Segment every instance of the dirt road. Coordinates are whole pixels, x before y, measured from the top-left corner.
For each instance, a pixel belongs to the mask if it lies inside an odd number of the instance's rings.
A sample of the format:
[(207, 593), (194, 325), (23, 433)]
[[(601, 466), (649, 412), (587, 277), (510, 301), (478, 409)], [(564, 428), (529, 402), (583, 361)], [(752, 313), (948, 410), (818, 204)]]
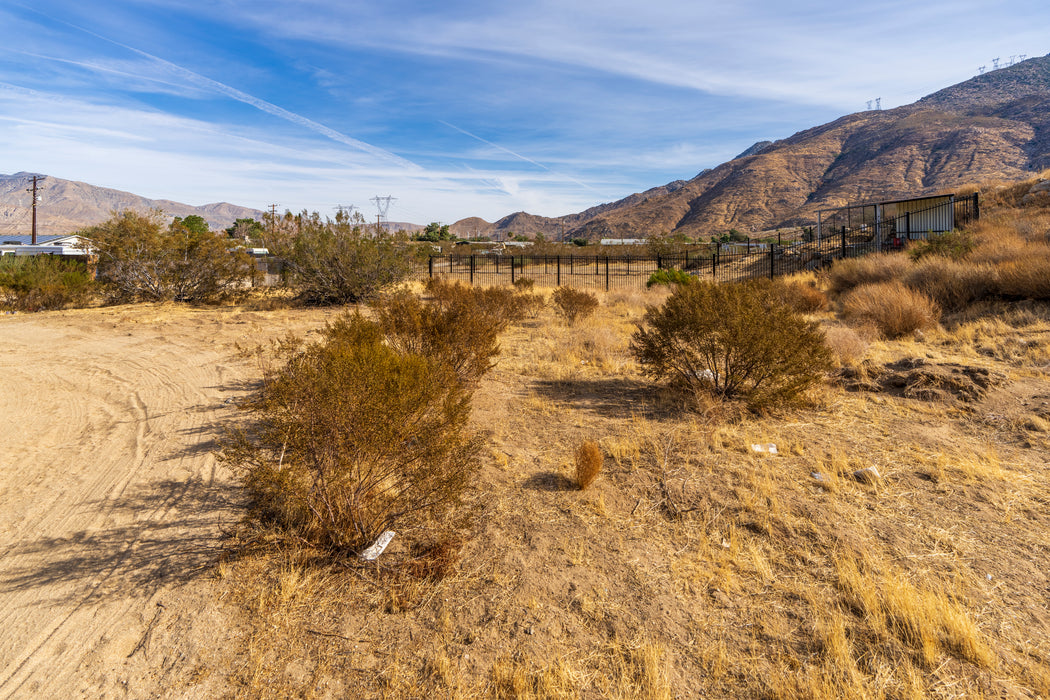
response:
[[(218, 466), (212, 448), (223, 423), (235, 414), (233, 401), (259, 372), (236, 356), (236, 343), (251, 344), (283, 332), (284, 315), (228, 309), (196, 310), (170, 306), (139, 306), (0, 317), (0, 697), (179, 696), (172, 683), (187, 672), (185, 666), (232, 634), (221, 602), (212, 595), (211, 570), (222, 545), (222, 528), (237, 519), (237, 493), (231, 476)], [(321, 314), (296, 316), (303, 329), (322, 324)], [(195, 683), (191, 695), (210, 692), (208, 684)]]

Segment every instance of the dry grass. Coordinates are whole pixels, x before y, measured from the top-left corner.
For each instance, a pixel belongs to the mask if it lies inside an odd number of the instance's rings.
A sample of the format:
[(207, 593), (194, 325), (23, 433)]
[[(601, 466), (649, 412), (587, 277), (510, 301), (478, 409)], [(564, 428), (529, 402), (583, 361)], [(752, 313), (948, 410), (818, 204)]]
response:
[(905, 255), (898, 253), (889, 253), (840, 260), (831, 268), (828, 279), (829, 289), (832, 294), (838, 295), (862, 285), (872, 284), (900, 279), (909, 267), (909, 260)]
[[(814, 313), (840, 365), (863, 367), (916, 357), (1001, 373), (1005, 384), (964, 406), (823, 386), (804, 409), (751, 415), (722, 408), (698, 414), (651, 393), (626, 352), (627, 340), (645, 310), (668, 292), (630, 290), (605, 294), (594, 316), (569, 329), (550, 307), (505, 335), (498, 365), (479, 387), (473, 421), (488, 443), (468, 507), (476, 523), (452, 564), (439, 578), (389, 577), (380, 566), (312, 569), (309, 556), (266, 552), (225, 565), (230, 594), (245, 611), (246, 642), (234, 675), (235, 690), (246, 696), (497, 698), (620, 697), (913, 698), (1050, 696), (1050, 595), (1043, 584), (1050, 565), (1050, 490), (1044, 478), (1050, 408), (1043, 405), (1050, 361), (1050, 306), (989, 300), (956, 312), (924, 339), (882, 340), (862, 328), (848, 329), (828, 311)], [(576, 447), (598, 434), (603, 476), (581, 492), (574, 479)], [(883, 476), (877, 484), (861, 483), (852, 473), (874, 465)], [(777, 455), (753, 453), (751, 444), (776, 444)], [(927, 280), (944, 274), (944, 266), (922, 272)]]
[(842, 301), (843, 313), (847, 319), (862, 324), (873, 323), (886, 338), (897, 338), (917, 330), (928, 328), (936, 324), (941, 311), (930, 298), (923, 294), (909, 289), (898, 281), (859, 285), (847, 294)]

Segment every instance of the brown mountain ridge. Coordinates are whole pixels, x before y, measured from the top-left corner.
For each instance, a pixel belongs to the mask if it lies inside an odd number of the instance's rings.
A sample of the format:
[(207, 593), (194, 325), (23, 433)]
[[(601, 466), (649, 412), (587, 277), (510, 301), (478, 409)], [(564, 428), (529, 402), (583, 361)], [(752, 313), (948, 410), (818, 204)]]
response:
[[(548, 219), (518, 212), (482, 229), (474, 218), (471, 227), (487, 235), (505, 231), (596, 239), (608, 237), (638, 237), (670, 232), (702, 237), (735, 228), (747, 232), (812, 222), (818, 209), (874, 199), (916, 196), (955, 190), (980, 180), (1021, 180), (1050, 166), (1050, 56), (1032, 59), (973, 78), (899, 108), (851, 114), (775, 142), (759, 142), (734, 159), (685, 181), (677, 181), (572, 215)], [(452, 228), (463, 235), (468, 233), (457, 223)]]

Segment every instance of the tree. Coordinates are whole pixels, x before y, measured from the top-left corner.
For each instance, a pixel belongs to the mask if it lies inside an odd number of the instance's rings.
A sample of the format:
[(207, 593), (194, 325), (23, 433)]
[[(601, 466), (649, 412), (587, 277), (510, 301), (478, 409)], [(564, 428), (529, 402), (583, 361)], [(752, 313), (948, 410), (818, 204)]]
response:
[(173, 226), (182, 226), (188, 230), (196, 234), (201, 234), (208, 233), (210, 229), (207, 221), (200, 216), (196, 215), (190, 215), (184, 218), (175, 217), (172, 223)]
[(256, 220), (251, 218), (237, 218), (232, 226), (225, 229), (227, 236), (234, 239), (248, 241), (252, 239), (259, 239), (264, 231), (262, 224)]
[(298, 291), (302, 302), (320, 305), (354, 303), (374, 298), (384, 287), (403, 281), (411, 271), (417, 255), (403, 233), (393, 234), (386, 231), (366, 231), (364, 218), (356, 212), (350, 217), (339, 211), (334, 221), (320, 218), (319, 214), (303, 212), (295, 217), (289, 212), (281, 219), (273, 222), (273, 230), (264, 234), (263, 240), (270, 253), (284, 260), (289, 284)]
[(420, 233), (415, 236), (415, 240), (435, 242), (443, 240), (452, 240), (454, 237), (450, 231), (449, 225), (443, 225), (437, 222), (430, 222)]
[(241, 292), (255, 270), (251, 257), (222, 236), (201, 228), (199, 222), (177, 219), (165, 228), (162, 213), (158, 210), (144, 215), (128, 210), (113, 215), (107, 222), (80, 232), (81, 236), (89, 240), (98, 257), (97, 276), (113, 300), (126, 301), (131, 300), (209, 302)]

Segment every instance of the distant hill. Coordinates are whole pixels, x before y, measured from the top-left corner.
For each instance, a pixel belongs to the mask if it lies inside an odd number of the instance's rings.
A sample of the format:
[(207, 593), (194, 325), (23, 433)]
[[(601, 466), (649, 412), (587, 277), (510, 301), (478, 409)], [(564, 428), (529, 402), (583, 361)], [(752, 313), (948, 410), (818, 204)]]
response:
[[(109, 219), (111, 212), (129, 209), (141, 212), (159, 208), (169, 215), (182, 217), (197, 215), (205, 219), (213, 229), (227, 228), (238, 218), (262, 218), (262, 211), (222, 202), (198, 206), (193, 206), (168, 200), (153, 200), (122, 191), (46, 176), (38, 181), (38, 230), (39, 234), (65, 234)], [(31, 186), (33, 173), (20, 172), (13, 175), (0, 175), (0, 233), (25, 234), (31, 231), (31, 194), (26, 191)]]
[(775, 142), (758, 142), (736, 158), (685, 181), (677, 181), (569, 216), (547, 219), (519, 213), (492, 224), (486, 234), (505, 231), (512, 216), (516, 233), (559, 232), (567, 238), (635, 237), (670, 232), (702, 237), (734, 228), (744, 231), (785, 227), (814, 221), (816, 210), (852, 202), (954, 191), (981, 180), (1021, 180), (1050, 167), (1050, 59), (1048, 55), (984, 74), (895, 109), (854, 113)]

